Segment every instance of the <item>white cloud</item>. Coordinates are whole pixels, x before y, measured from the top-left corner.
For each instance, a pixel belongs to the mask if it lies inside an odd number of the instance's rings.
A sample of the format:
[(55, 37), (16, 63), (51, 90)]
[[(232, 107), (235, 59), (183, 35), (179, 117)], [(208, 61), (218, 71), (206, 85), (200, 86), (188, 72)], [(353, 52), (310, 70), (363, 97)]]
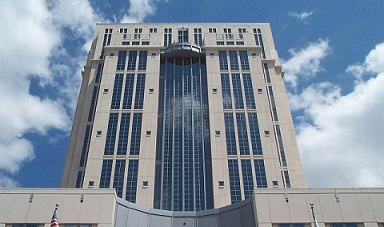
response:
[[(35, 156), (33, 142), (24, 137), (26, 133), (35, 133), (46, 136), (49, 129), (56, 129), (66, 133), (70, 132), (71, 119), (74, 109), (81, 80), (81, 67), (85, 61), (87, 52), (82, 49), (85, 43), (91, 40), (95, 24), (100, 18), (93, 10), (88, 1), (73, 0), (67, 1), (48, 1), (40, 0), (32, 1), (10, 0), (3, 2), (0, 11), (0, 28), (2, 32), (2, 41), (0, 45), (0, 80), (0, 94), (2, 98), (0, 105), (0, 127), (4, 133), (0, 133), (0, 187), (16, 186), (16, 183), (3, 173), (14, 174), (19, 171), (24, 163), (32, 160)], [(75, 54), (72, 50), (69, 55), (65, 43), (68, 39), (72, 41), (79, 41)], [(31, 77), (41, 86), (38, 94), (31, 94)], [(63, 33), (64, 29), (71, 32)], [(45, 91), (48, 86), (50, 92)]]
[(128, 11), (128, 15), (124, 15), (123, 20), (122, 18), (121, 23), (141, 23), (144, 21), (145, 17), (152, 15), (155, 13), (156, 9), (155, 5), (158, 0), (130, 0), (130, 6)]
[(330, 53), (331, 49), (329, 46), (329, 41), (320, 39), (317, 42), (311, 43), (305, 48), (298, 51), (294, 49), (290, 49), (289, 52), (292, 56), (289, 60), (285, 61), (282, 59), (283, 64), (283, 68), (285, 72), (284, 80), (289, 83), (291, 87), (296, 88), (298, 84), (298, 79), (308, 79), (313, 77), (323, 69), (320, 66), (320, 61), (324, 58)]
[(307, 22), (307, 18), (313, 14), (313, 11), (307, 12), (305, 11), (301, 13), (295, 12), (289, 12), (289, 15), (297, 19), (302, 22), (306, 23)]
[(307, 88), (301, 94), (290, 95), (290, 100), (293, 110), (304, 110), (305, 114), (301, 117), (301, 121), (297, 128), (297, 137), (307, 180), (309, 187), (376, 187), (384, 185), (384, 157), (382, 152), (384, 133), (384, 90), (382, 86), (384, 82), (384, 62), (378, 62), (376, 57), (384, 54), (383, 44), (379, 44), (368, 55), (364, 64), (360, 64), (365, 72), (379, 73), (366, 81), (356, 82), (353, 92), (342, 96), (339, 86), (326, 82), (314, 84)]
[(354, 77), (360, 81), (364, 78), (362, 78), (365, 73), (377, 73), (384, 72), (384, 43), (381, 43), (376, 45), (375, 49), (374, 49), (366, 56), (364, 64), (358, 63), (348, 66), (346, 72), (351, 73)]
[(0, 174), (0, 188), (15, 188), (20, 186), (20, 184), (19, 183), (15, 181), (10, 178)]

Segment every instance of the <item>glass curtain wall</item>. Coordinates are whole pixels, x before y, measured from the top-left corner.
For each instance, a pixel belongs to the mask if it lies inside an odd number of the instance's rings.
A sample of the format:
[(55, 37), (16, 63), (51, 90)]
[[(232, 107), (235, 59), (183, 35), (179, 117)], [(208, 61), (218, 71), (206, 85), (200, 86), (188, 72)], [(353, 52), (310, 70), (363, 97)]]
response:
[(207, 80), (205, 59), (200, 57), (169, 57), (161, 59), (158, 123), (156, 162), (155, 193), (154, 202), (154, 208), (167, 210), (180, 211), (195, 211), (209, 209), (213, 208), (212, 174), (209, 125)]

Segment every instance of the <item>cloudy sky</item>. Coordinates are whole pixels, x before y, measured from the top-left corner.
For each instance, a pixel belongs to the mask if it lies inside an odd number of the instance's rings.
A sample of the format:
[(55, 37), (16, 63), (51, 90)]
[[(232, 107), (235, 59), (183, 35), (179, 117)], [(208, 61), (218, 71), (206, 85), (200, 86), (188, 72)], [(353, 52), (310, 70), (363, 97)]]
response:
[(290, 102), (308, 187), (384, 187), (384, 88), (384, 35), (384, 0), (299, 1), (253, 0), (234, 1), (226, 0), (69, 0), (2, 0), (0, 4), (0, 29), (1, 33), (0, 52), (0, 115), (0, 187), (58, 187), (60, 180), (81, 78), (80, 72), (84, 64), (95, 24), (99, 22), (251, 22), (266, 22), (271, 24), (275, 42), (285, 73), (285, 80)]

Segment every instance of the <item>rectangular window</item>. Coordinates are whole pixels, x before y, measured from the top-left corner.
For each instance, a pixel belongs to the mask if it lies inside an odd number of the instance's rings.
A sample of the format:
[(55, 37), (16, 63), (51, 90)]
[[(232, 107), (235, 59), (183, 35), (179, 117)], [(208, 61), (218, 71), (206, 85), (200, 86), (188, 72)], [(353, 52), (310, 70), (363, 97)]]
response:
[(250, 153), (249, 149), (248, 136), (246, 124), (245, 113), (236, 113), (236, 120), (238, 132), (238, 136), (239, 144), (240, 155), (249, 155)]
[(228, 70), (228, 64), (226, 51), (219, 51), (219, 60), (220, 70)]
[(134, 74), (127, 74), (126, 77), (126, 81), (124, 91), (123, 105), (122, 109), (131, 109), (132, 103), (133, 90), (134, 84)]
[(103, 160), (102, 167), (101, 175), (100, 180), (99, 188), (108, 188), (110, 187), (110, 183), (112, 168), (112, 164), (113, 160)]
[(251, 160), (247, 159), (245, 160), (241, 160), (242, 171), (243, 181), (243, 186), (245, 199), (252, 197), (253, 192), (254, 188), (253, 177), (252, 173), (252, 169)]
[(184, 28), (179, 28), (178, 31), (178, 42), (181, 43), (187, 43), (189, 42), (188, 33), (188, 29)]
[(125, 65), (127, 52), (125, 51), (119, 51), (117, 65), (116, 70), (125, 70)]
[(278, 121), (278, 115), (275, 103), (274, 95), (273, 91), (272, 86), (268, 86), (268, 89), (271, 103), (272, 107), (273, 120), (276, 121)]
[(90, 108), (88, 116), (88, 121), (92, 121), (93, 119), (94, 114), (95, 110), (95, 107), (97, 98), (98, 90), (98, 86), (94, 86), (91, 102)]
[(230, 85), (229, 74), (221, 74), (221, 79), (222, 93), (223, 105), (223, 109), (232, 109), (232, 101)]
[(80, 161), (79, 167), (83, 167), (85, 166), (85, 162), (88, 151), (88, 146), (89, 140), (91, 133), (91, 125), (87, 125), (86, 130), (84, 137), (82, 151)]
[(138, 168), (139, 160), (129, 160), (127, 178), (126, 196), (126, 200), (133, 203), (136, 203), (136, 198), (137, 184)]
[(136, 87), (135, 100), (134, 108), (137, 109), (143, 109), (144, 94), (145, 84), (145, 79), (146, 75), (144, 74), (138, 74), (137, 77)]
[(203, 42), (202, 44), (202, 32), (201, 28), (195, 28), (194, 31), (194, 44), (201, 46), (202, 46)]
[(241, 83), (240, 78), (240, 74), (236, 73), (237, 74), (232, 74), (232, 81), (233, 91), (234, 97), (235, 109), (244, 109), (244, 103), (243, 99)]
[(143, 40), (142, 45), (149, 45), (151, 43), (148, 41), (144, 41)]
[(265, 171), (264, 160), (260, 159), (255, 159), (254, 162), (255, 171), (257, 186), (257, 188), (267, 188), (266, 172)]
[(236, 155), (237, 153), (236, 142), (236, 138), (234, 124), (233, 113), (224, 113), (225, 126), (226, 138), (227, 151), (227, 155)]
[(253, 155), (261, 155), (263, 154), (259, 128), (258, 123), (257, 113), (250, 113), (252, 112), (248, 113), (248, 117), (250, 132), (251, 142)]
[(245, 94), (246, 102), (247, 109), (256, 109), (254, 93), (252, 83), (251, 75), (249, 74), (243, 74), (243, 78), (244, 90)]
[(127, 150), (128, 138), (129, 129), (130, 123), (130, 113), (122, 113), (120, 125), (119, 136), (117, 152), (117, 155), (126, 155)]
[(114, 151), (115, 142), (116, 136), (117, 127), (118, 119), (118, 113), (110, 113), (108, 127), (107, 133), (105, 146), (104, 155), (113, 155)]
[(114, 84), (114, 88), (111, 103), (111, 109), (118, 109), (120, 108), (120, 104), (122, 91), (122, 87), (124, 74), (116, 74), (115, 77)]
[(267, 83), (271, 83), (270, 75), (269, 71), (268, 66), (267, 64), (264, 64), (264, 70)]
[(131, 136), (131, 140), (130, 155), (139, 155), (140, 149), (141, 132), (142, 126), (142, 113), (134, 113), (133, 118), (132, 129)]
[(279, 149), (281, 158), (281, 163), (283, 167), (286, 167), (287, 165), (285, 154), (283, 142), (281, 133), (280, 126), (278, 125), (275, 126), (276, 132), (276, 134), (278, 139), (279, 147), (278, 145)]
[(291, 188), (290, 178), (289, 175), (288, 171), (284, 171), (284, 175), (286, 186), (287, 188)]
[(82, 187), (83, 175), (83, 171), (78, 171), (78, 175), (77, 176), (75, 188), (80, 188)]
[(238, 161), (236, 160), (228, 160), (229, 177), (230, 181), (230, 185), (231, 201), (232, 204), (239, 202), (242, 200), (241, 196), (240, 179), (239, 174)]
[(129, 56), (128, 61), (127, 70), (135, 70), (136, 66), (136, 64), (137, 52), (135, 51), (129, 51)]
[(239, 70), (238, 59), (237, 55), (237, 51), (229, 51), (230, 66), (231, 70)]
[(164, 46), (167, 46), (171, 44), (172, 42), (172, 30), (170, 27), (169, 29), (165, 28), (164, 31)]
[(147, 51), (141, 51), (140, 50), (139, 55), (138, 70), (146, 70), (147, 60)]
[(102, 71), (102, 64), (98, 64), (98, 67), (96, 73), (95, 79), (95, 83), (99, 83), (100, 81), (100, 79)]
[(217, 45), (225, 45), (224, 41), (217, 41)]
[(122, 198), (122, 195), (124, 182), (125, 164), (125, 160), (116, 160), (114, 177), (113, 186), (113, 188), (115, 188), (117, 196), (121, 198)]
[(241, 66), (242, 70), (250, 70), (249, 64), (247, 51), (239, 51), (240, 59)]

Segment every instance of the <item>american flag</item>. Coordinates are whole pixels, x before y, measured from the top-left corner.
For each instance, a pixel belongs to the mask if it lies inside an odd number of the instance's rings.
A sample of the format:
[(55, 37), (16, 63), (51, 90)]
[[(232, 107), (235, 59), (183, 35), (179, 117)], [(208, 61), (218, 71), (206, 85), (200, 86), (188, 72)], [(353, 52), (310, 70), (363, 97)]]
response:
[(59, 227), (59, 225), (56, 213), (57, 209), (58, 208), (55, 208), (53, 214), (51, 221), (51, 227)]

